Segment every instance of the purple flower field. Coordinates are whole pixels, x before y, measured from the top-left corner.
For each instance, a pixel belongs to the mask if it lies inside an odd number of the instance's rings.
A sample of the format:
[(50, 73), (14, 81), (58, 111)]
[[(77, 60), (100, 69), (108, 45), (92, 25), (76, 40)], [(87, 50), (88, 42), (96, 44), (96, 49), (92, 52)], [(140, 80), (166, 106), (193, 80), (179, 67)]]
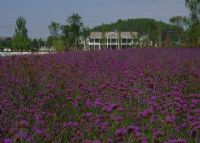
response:
[(52, 142), (57, 143), (141, 143), (200, 143), (200, 49), (129, 49), (127, 50), (111, 50), (80, 52), (73, 52), (45, 55), (0, 57), (0, 142), (7, 143), (48, 143)]

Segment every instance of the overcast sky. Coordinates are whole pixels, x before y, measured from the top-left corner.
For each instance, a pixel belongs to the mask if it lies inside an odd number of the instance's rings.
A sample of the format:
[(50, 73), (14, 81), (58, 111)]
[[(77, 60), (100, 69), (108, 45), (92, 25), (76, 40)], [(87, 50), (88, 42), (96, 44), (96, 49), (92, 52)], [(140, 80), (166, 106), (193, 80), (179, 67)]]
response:
[(140, 17), (153, 18), (167, 22), (170, 17), (177, 15), (186, 16), (188, 15), (188, 11), (185, 7), (185, 0), (0, 0), (0, 36), (12, 36), (14, 32), (15, 22), (18, 16), (22, 16), (26, 18), (27, 22), (28, 33), (31, 38), (38, 38), (40, 37), (45, 38), (49, 35), (48, 26), (53, 20), (62, 24), (66, 23), (66, 20), (68, 16), (75, 12), (79, 13), (83, 19), (84, 25), (91, 27), (104, 23), (108, 23), (116, 21), (120, 18), (122, 19), (131, 18), (136, 18)]

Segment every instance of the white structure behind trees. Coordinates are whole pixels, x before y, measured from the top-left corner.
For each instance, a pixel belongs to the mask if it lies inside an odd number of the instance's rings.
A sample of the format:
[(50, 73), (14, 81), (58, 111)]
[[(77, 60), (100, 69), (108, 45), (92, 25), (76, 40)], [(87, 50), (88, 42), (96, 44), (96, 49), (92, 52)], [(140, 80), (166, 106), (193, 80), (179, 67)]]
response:
[[(82, 39), (84, 38), (80, 38), (80, 44), (83, 44), (84, 46), (84, 50), (95, 49), (95, 50), (99, 50), (103, 48), (109, 49), (113, 49), (130, 48), (134, 48), (139, 46), (143, 44), (140, 42), (142, 42), (141, 38), (137, 32), (105, 32), (105, 34), (104, 36), (102, 32), (91, 32), (88, 38), (84, 40)], [(148, 37), (147, 34), (146, 37)]]

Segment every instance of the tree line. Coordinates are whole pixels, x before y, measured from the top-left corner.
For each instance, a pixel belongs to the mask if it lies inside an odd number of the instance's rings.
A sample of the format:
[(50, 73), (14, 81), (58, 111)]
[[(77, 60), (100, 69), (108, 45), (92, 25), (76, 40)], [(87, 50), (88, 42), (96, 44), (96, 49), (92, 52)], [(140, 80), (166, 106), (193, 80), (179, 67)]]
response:
[(84, 27), (81, 16), (77, 13), (75, 13), (73, 14), (67, 18), (66, 22), (68, 22), (64, 25), (62, 25), (56, 22), (51, 22), (51, 23), (48, 27), (50, 32), (50, 36), (47, 38), (47, 42), (49, 46), (53, 46), (57, 51), (68, 50), (79, 50), (83, 48), (79, 43), (79, 37), (82, 36), (83, 38), (87, 38), (90, 32), (89, 28), (88, 27)]
[(15, 33), (12, 38), (10, 37), (4, 39), (0, 39), (0, 48), (1, 52), (4, 48), (4, 47), (9, 48), (11, 48), (12, 51), (38, 51), (38, 50), (41, 46), (45, 46), (45, 40), (41, 38), (39, 39), (30, 39), (28, 36), (28, 29), (26, 27), (26, 19), (22, 17), (18, 17), (17, 21), (16, 19), (16, 24)]
[(105, 37), (105, 31), (114, 31), (123, 32), (121, 31), (137, 32), (142, 35), (143, 34), (148, 34), (149, 38), (153, 43), (153, 47), (157, 44), (160, 47), (171, 47), (176, 46), (195, 47), (200, 46), (200, 0), (185, 0), (186, 7), (191, 11), (189, 17), (175, 16), (170, 19), (170, 25), (163, 22), (152, 19), (147, 19), (143, 18), (139, 19), (131, 19), (123, 20), (119, 19), (116, 23), (107, 24), (103, 24), (90, 29), (84, 26), (81, 16), (77, 12), (66, 18), (66, 24), (63, 25), (53, 21), (48, 27), (50, 32), (50, 36), (46, 40), (42, 39), (30, 39), (28, 36), (28, 30), (26, 27), (26, 21), (24, 17), (20, 17), (16, 20), (16, 24), (15, 33), (12, 39), (0, 40), (0, 49), (7, 47), (12, 48), (12, 50), (21, 51), (36, 51), (42, 46), (50, 47), (54, 47), (57, 51), (70, 50), (79, 50), (84, 47), (79, 43), (79, 39), (80, 35), (85, 41), (89, 35), (91, 31), (98, 31), (102, 32), (103, 37)]

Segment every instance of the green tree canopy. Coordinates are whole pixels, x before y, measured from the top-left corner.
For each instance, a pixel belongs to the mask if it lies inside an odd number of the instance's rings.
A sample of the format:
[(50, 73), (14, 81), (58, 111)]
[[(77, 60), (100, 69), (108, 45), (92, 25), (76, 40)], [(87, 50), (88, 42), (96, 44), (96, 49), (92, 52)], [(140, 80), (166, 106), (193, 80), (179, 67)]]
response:
[(33, 51), (37, 51), (39, 48), (39, 44), (37, 39), (33, 39), (31, 42), (31, 46)]
[(48, 27), (50, 31), (51, 36), (54, 38), (58, 38), (59, 36), (60, 24), (56, 22), (51, 22), (51, 23)]
[(92, 31), (96, 31), (100, 32), (102, 31), (102, 27), (104, 27), (105, 31), (115, 31), (117, 29), (118, 31), (125, 32), (132, 32), (145, 33), (149, 33), (157, 30), (159, 24), (162, 28), (162, 31), (172, 31), (176, 29), (176, 26), (162, 22), (154, 20), (154, 19), (143, 18), (139, 18), (137, 19), (126, 19), (122, 20), (120, 19), (116, 22), (108, 24), (103, 24), (95, 27), (90, 30)]
[(69, 23), (70, 27), (71, 34), (73, 46), (76, 48), (74, 49), (78, 49), (78, 42), (80, 34), (80, 31), (83, 26), (83, 22), (80, 20), (82, 19), (81, 16), (80, 17), (78, 13), (75, 13), (73, 14), (72, 15), (68, 17), (67, 22)]
[(53, 46), (57, 52), (60, 52), (65, 50), (65, 48), (64, 41), (61, 39), (57, 39), (53, 41)]
[(70, 44), (71, 46), (73, 42), (71, 34), (73, 33), (71, 33), (71, 29), (70, 25), (66, 24), (68, 25), (62, 25), (61, 28), (61, 36), (64, 42), (65, 48), (67, 50), (69, 50)]
[(26, 27), (26, 22), (25, 18), (21, 17), (19, 17), (16, 21), (16, 25), (15, 32), (12, 42), (12, 47), (13, 45), (14, 49), (23, 51), (24, 50), (29, 50), (30, 46), (30, 39), (28, 37), (28, 31)]
[(196, 46), (200, 46), (198, 45), (197, 45), (199, 41), (200, 35), (200, 29), (199, 31), (200, 25), (200, 0), (186, 0), (185, 3), (186, 1), (186, 6), (189, 8), (190, 12), (190, 18), (191, 22), (189, 23), (191, 23), (189, 31), (189, 41), (193, 42), (189, 45)]
[(185, 3), (186, 1), (186, 6), (189, 8), (190, 12), (190, 16), (193, 23), (198, 23), (200, 18), (200, 0), (186, 0)]
[(183, 30), (185, 26), (186, 28), (187, 22), (187, 17), (179, 16), (173, 16), (175, 17), (171, 17), (170, 20), (170, 21), (173, 25), (177, 26), (178, 29), (179, 27), (180, 31), (182, 28)]

